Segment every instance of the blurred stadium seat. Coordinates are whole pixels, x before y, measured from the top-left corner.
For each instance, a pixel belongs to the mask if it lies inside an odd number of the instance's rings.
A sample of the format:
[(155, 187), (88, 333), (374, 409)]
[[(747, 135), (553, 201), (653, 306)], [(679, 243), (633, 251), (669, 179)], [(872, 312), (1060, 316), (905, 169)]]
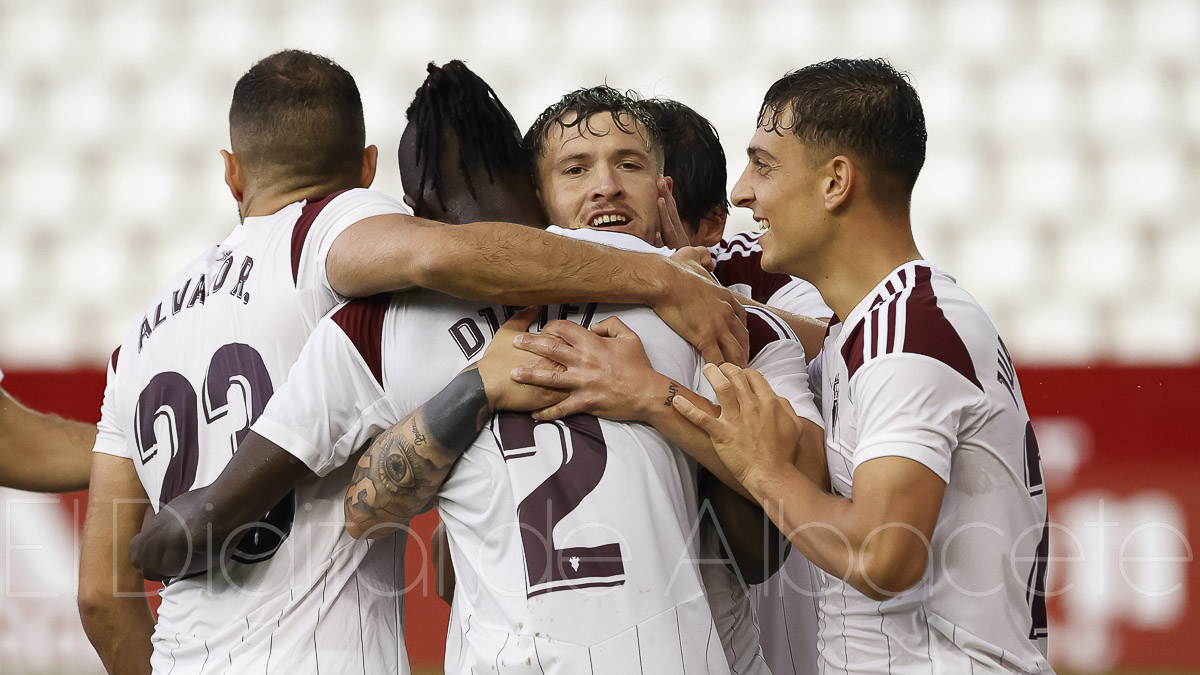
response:
[[(286, 45), (328, 53), (355, 73), (363, 90), (370, 140), (382, 146), (379, 187), (399, 191), (392, 157), (409, 97), (428, 61), (464, 57), (490, 81), (523, 125), (566, 89), (599, 81), (683, 99), (712, 119), (724, 137), (732, 183), (740, 173), (754, 114), (766, 85), (789, 68), (836, 55), (884, 55), (912, 74), (926, 105), (930, 129), (929, 160), (913, 200), (923, 250), (944, 253), (936, 262), (996, 304), (1001, 331), (1011, 335), (1017, 360), (1054, 361), (1063, 351), (1022, 328), (1055, 319), (1063, 338), (1094, 328), (1070, 359), (1180, 360), (1196, 352), (1192, 329), (1165, 330), (1148, 348), (1129, 319), (1109, 320), (1119, 292), (1155, 297), (1169, 290), (1194, 305), (1200, 294), (1186, 249), (1195, 250), (1197, 199), (1190, 194), (1200, 172), (1200, 4), (1189, 0), (906, 1), (704, 2), (608, 3), (606, 14), (623, 18), (617, 30), (583, 7), (541, 0), (500, 3), (295, 2), (115, 3), (69, 0), (0, 4), (0, 182), (7, 196), (0, 209), (6, 259), (66, 276), (36, 302), (6, 285), (0, 311), (24, 325), (0, 333), (0, 347), (19, 341), (11, 332), (34, 335), (70, 324), (62, 345), (6, 351), (5, 359), (41, 366), (101, 359), (121, 335), (112, 329), (83, 330), (75, 306), (107, 312), (92, 301), (113, 289), (144, 297), (203, 244), (218, 242), (235, 222), (216, 151), (227, 144), (226, 117), (231, 85), (253, 60)], [(90, 252), (148, 241), (112, 271), (89, 272)], [(753, 225), (735, 209), (731, 231)], [(1072, 307), (1060, 317), (1042, 314), (1045, 307)], [(1107, 220), (1106, 233), (1092, 236), (1096, 220)]]
[[(1200, 363), (1200, 0), (609, 0), (603, 6), (557, 0), (0, 0), (0, 364), (12, 371), (80, 366), (98, 371), (152, 296), (185, 263), (226, 236), (237, 223), (217, 150), (228, 146), (227, 114), (233, 83), (255, 59), (291, 46), (329, 54), (356, 75), (364, 100), (369, 142), (381, 147), (377, 187), (398, 195), (395, 149), (413, 89), (424, 79), (426, 62), (466, 59), (495, 89), (522, 127), (567, 90), (600, 82), (676, 98), (705, 114), (718, 127), (728, 159), (731, 187), (745, 165), (745, 146), (766, 87), (789, 69), (835, 56), (885, 56), (910, 74), (925, 104), (929, 128), (928, 160), (912, 200), (919, 248), (933, 263), (957, 277), (991, 314), (1020, 368), (1039, 367), (1051, 382), (1055, 369), (1074, 368), (1063, 389), (1074, 388), (1077, 375), (1116, 365), (1141, 377), (1135, 366)], [(1052, 646), (1063, 663), (1089, 672), (1118, 663), (1121, 651), (1137, 651), (1105, 631), (1132, 615), (1147, 631), (1175, 619), (1185, 595), (1135, 597), (1104, 593), (1117, 568), (1066, 558), (1050, 568), (1087, 591), (1062, 601)], [(1086, 528), (1109, 499), (1128, 522), (1182, 522), (1176, 506), (1161, 506), (1156, 485), (1143, 486), (1149, 493), (1095, 494), (1067, 477), (1061, 486), (1085, 491), (1052, 503), (1052, 519)], [(1096, 430), (1110, 418), (1123, 429), (1132, 426), (1124, 414), (1103, 412), (1108, 392), (1080, 391), (1085, 403), (1065, 419), (1035, 420), (1048, 468), (1071, 446), (1053, 424), (1073, 424), (1096, 435), (1098, 449), (1109, 435)], [(43, 656), (20, 662), (12, 654), (35, 653), (9, 628), (25, 618), (13, 604), (0, 603), (0, 671), (79, 672), (76, 661)], [(1152, 431), (1136, 430), (1138, 454), (1151, 450), (1168, 459), (1151, 463), (1161, 474), (1179, 474), (1175, 495), (1193, 494), (1194, 445), (1145, 440)], [(1170, 581), (1187, 568), (1173, 563), (1175, 541), (1143, 546), (1162, 563), (1133, 573)], [(1114, 464), (1137, 443), (1121, 441), (1091, 468), (1111, 474), (1108, 485), (1128, 479), (1126, 465)], [(72, 605), (65, 613), (69, 625), (58, 639), (64, 654), (87, 653)], [(733, 209), (729, 231), (754, 225), (743, 209)], [(1143, 425), (1164, 402), (1138, 400)], [(1022, 380), (1028, 397), (1043, 382)], [(1057, 414), (1065, 395), (1042, 409)], [(1087, 454), (1070, 455), (1072, 472)]]

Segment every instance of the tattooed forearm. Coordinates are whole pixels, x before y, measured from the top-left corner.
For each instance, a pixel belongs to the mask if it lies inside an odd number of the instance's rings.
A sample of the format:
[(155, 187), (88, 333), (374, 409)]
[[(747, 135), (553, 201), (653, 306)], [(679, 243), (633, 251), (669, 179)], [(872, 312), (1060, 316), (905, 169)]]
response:
[(470, 446), (490, 413), (478, 370), (470, 370), (459, 375), (437, 395), (407, 418), (376, 437), (360, 459), (345, 500), (346, 525), (352, 536), (378, 538), (403, 527), (414, 517), (430, 508), (434, 497), (457, 459)]
[(665, 406), (671, 406), (674, 398), (678, 395), (679, 391), (679, 387), (677, 383), (671, 382), (668, 387), (668, 395), (664, 403)]

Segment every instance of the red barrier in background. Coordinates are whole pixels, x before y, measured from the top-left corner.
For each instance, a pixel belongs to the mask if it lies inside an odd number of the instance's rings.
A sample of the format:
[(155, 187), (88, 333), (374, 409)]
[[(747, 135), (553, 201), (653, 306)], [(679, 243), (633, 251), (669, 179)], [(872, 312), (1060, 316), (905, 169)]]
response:
[[(1200, 663), (1200, 604), (1195, 591), (1200, 585), (1190, 546), (1200, 520), (1200, 438), (1192, 421), (1200, 416), (1200, 366), (1162, 368), (1099, 366), (1087, 368), (1027, 368), (1020, 371), (1021, 386), (1038, 433), (1049, 490), (1055, 561), (1051, 567), (1050, 593), (1070, 589), (1050, 598), (1052, 660), (1059, 666), (1090, 672), (1116, 666), (1142, 668), (1193, 666)], [(437, 666), (441, 661), (449, 609), (436, 597), (425, 544), (437, 518), (429, 513), (414, 522), (414, 532), (423, 542), (410, 541), (406, 558), (410, 591), (407, 598), (407, 642), (414, 666)], [(3, 387), (27, 405), (85, 421), (96, 421), (103, 390), (102, 371), (6, 371)]]

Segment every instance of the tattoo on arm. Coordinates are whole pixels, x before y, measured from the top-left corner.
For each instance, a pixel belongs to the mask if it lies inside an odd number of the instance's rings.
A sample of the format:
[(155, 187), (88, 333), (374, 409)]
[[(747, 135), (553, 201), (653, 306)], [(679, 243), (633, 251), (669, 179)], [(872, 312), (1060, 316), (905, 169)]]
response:
[(676, 382), (671, 382), (668, 387), (668, 391), (669, 393), (664, 403), (665, 406), (671, 406), (674, 398), (679, 394), (679, 388)]
[(380, 537), (405, 526), (415, 516), (428, 510), (434, 497), (457, 459), (469, 447), (490, 415), (482, 380), (477, 370), (473, 369), (460, 374), (446, 387), (407, 418), (376, 437), (359, 461), (345, 500), (346, 516), (370, 537)]

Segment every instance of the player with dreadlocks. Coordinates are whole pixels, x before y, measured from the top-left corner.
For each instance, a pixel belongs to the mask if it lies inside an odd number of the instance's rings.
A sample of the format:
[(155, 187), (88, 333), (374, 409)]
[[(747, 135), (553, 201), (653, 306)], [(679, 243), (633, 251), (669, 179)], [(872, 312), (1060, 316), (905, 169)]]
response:
[[(492, 209), (490, 217), (504, 217), (507, 221), (545, 227), (545, 219), (527, 171), (528, 161), (517, 124), (491, 87), (461, 61), (454, 60), (440, 67), (430, 63), (427, 68), (428, 75), (406, 111), (408, 125), (400, 141), (398, 157), (406, 201), (418, 216), (452, 223), (486, 219), (479, 209)], [(464, 217), (463, 211), (471, 212), (471, 217)]]

